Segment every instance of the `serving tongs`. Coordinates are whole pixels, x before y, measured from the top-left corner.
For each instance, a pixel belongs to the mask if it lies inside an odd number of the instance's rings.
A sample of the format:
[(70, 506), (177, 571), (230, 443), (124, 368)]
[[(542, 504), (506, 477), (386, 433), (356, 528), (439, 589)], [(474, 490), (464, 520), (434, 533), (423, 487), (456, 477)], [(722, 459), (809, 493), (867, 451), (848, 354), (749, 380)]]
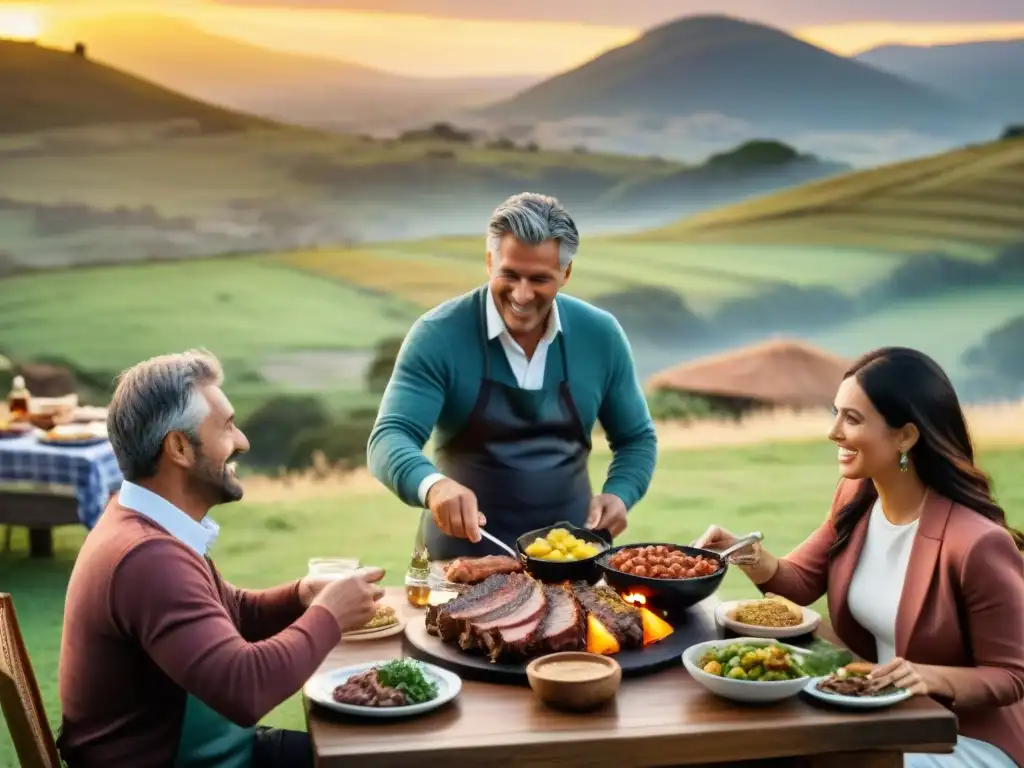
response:
[[(468, 589), (473, 585), (451, 583), (443, 577), (443, 571), (438, 563), (429, 564), (427, 584), (430, 588), (440, 591), (450, 591), (460, 593)], [(417, 554), (426, 552), (425, 537), (425, 527), (429, 514), (429, 510), (423, 510), (414, 545), (414, 550)], [(508, 553), (510, 557), (518, 561), (520, 558), (518, 553), (499, 539), (480, 526), (480, 535), (490, 541)]]
[(708, 547), (708, 551), (714, 552), (719, 555), (722, 561), (737, 565), (755, 564), (755, 556), (751, 554), (737, 555), (737, 553), (749, 547), (753, 544), (763, 541), (763, 533), (756, 531), (736, 540), (733, 544), (720, 551)]

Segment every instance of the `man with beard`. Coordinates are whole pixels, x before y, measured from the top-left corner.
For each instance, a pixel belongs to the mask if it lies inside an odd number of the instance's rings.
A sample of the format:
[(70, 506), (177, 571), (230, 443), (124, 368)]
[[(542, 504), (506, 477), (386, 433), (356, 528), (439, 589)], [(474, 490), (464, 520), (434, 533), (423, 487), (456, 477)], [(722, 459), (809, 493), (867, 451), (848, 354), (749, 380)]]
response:
[[(503, 553), (480, 535), (480, 526), (511, 547), (521, 534), (562, 521), (620, 535), (627, 526), (627, 511), (646, 494), (656, 462), (656, 434), (623, 329), (610, 313), (560, 292), (570, 279), (579, 242), (576, 224), (557, 199), (527, 192), (507, 199), (491, 216), (486, 243), (487, 283), (428, 312), (417, 321), (403, 343), (367, 446), (370, 471), (407, 504), (431, 510), (424, 518), (424, 542), (432, 560)], [(614, 455), (600, 494), (593, 495), (588, 470), (592, 431), (599, 420)], [(436, 428), (435, 461), (424, 456), (422, 448)]]
[(62, 718), (58, 747), (68, 768), (100, 766), (151, 766), (253, 768), (314, 765), (308, 734), (257, 727), (264, 715), (301, 689), (345, 632), (361, 627), (372, 618), (383, 591), (375, 585), (384, 572), (373, 568), (337, 582), (306, 578), (258, 592), (236, 588), (221, 577), (209, 554), (219, 530), (207, 514), (212, 506), (242, 499), (243, 489), (235, 474), (233, 460), (248, 449), (248, 441), (235, 424), (232, 407), (220, 387), (223, 373), (214, 356), (196, 351), (146, 360), (122, 374), (109, 408), (108, 433), (125, 480), (119, 492), (83, 544), (68, 584), (59, 671)]

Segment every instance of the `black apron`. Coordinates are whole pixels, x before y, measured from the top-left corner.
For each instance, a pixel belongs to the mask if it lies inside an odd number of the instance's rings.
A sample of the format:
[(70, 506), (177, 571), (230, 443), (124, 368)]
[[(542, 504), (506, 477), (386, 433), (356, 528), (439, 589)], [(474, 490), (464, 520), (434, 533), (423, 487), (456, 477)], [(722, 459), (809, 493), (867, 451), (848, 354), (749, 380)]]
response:
[[(486, 530), (514, 549), (517, 538), (523, 534), (564, 520), (582, 528), (586, 521), (592, 495), (588, 462), (591, 449), (590, 435), (584, 429), (570, 392), (564, 332), (559, 334), (547, 351), (557, 344), (561, 352), (563, 376), (556, 386), (530, 391), (491, 379), (490, 348), (487, 332), (485, 288), (474, 297), (479, 310), (484, 372), (476, 403), (461, 430), (434, 454), (438, 471), (475, 492), (480, 512), (487, 518)], [(447, 536), (439, 530), (428, 512), (423, 533), (430, 560), (448, 560), (456, 557), (508, 554), (485, 538), (475, 545), (467, 539)]]

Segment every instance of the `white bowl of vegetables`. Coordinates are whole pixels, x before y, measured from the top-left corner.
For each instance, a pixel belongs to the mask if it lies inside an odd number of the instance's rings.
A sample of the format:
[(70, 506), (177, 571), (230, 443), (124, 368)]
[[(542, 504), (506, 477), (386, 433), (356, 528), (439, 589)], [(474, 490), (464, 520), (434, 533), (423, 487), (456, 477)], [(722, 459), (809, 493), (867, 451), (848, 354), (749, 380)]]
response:
[(763, 638), (742, 637), (700, 643), (686, 649), (682, 657), (684, 666), (696, 682), (714, 694), (735, 701), (747, 703), (772, 703), (796, 696), (803, 690), (810, 676), (803, 666), (808, 652), (798, 647)]

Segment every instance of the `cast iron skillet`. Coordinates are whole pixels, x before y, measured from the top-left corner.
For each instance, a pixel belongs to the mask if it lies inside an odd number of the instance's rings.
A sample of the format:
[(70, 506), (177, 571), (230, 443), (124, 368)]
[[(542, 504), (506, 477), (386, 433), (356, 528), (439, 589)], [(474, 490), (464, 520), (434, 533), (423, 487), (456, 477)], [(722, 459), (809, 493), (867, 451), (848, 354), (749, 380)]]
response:
[[(761, 539), (761, 533), (755, 533), (741, 539), (721, 553), (712, 550), (663, 542), (637, 543), (621, 545), (610, 549), (597, 556), (596, 565), (608, 585), (620, 593), (630, 593), (641, 594), (649, 601), (661, 607), (671, 607), (677, 609), (687, 608), (710, 596), (718, 589), (728, 570), (727, 556), (733, 552)], [(618, 551), (628, 548), (640, 548), (648, 546), (665, 546), (693, 557), (700, 555), (719, 564), (719, 569), (713, 574), (693, 578), (673, 579), (646, 577), (625, 573), (610, 566), (609, 561)]]
[[(545, 583), (558, 583), (566, 581), (584, 581), (592, 585), (599, 581), (602, 575), (598, 565), (598, 560), (612, 543), (611, 533), (606, 529), (592, 530), (580, 528), (568, 522), (559, 522), (524, 534), (517, 539), (516, 546), (521, 562), (528, 573), (535, 578)], [(569, 561), (549, 561), (527, 556), (524, 550), (537, 538), (544, 538), (548, 533), (557, 528), (565, 528), (575, 537), (599, 547), (601, 551), (592, 557), (583, 560)]]

